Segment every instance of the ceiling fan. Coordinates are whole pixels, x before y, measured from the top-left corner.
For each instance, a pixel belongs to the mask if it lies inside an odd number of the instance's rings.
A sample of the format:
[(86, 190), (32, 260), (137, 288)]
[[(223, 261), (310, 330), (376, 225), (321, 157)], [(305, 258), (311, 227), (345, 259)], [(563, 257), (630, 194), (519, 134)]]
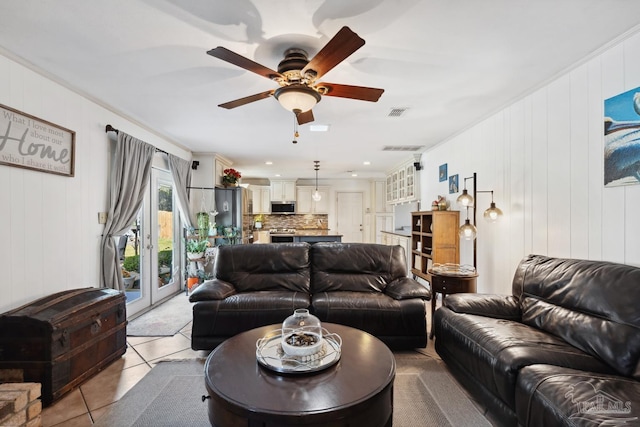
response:
[(296, 48), (292, 48), (285, 51), (284, 58), (278, 65), (277, 72), (271, 69), (233, 52), (223, 47), (217, 47), (206, 52), (210, 55), (277, 82), (280, 87), (276, 89), (252, 95), (232, 101), (220, 104), (219, 107), (230, 109), (273, 96), (277, 99), (282, 106), (295, 114), (300, 125), (314, 121), (312, 109), (323, 96), (331, 96), (376, 102), (384, 91), (383, 89), (346, 85), (315, 81), (325, 74), (365, 44), (365, 41), (345, 25), (310, 61), (306, 51)]

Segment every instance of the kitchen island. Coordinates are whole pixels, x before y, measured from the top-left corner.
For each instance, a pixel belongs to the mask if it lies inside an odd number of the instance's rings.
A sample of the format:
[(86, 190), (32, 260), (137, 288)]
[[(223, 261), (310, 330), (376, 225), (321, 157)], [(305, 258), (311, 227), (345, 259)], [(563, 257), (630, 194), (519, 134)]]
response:
[(317, 229), (312, 229), (308, 230), (302, 229), (304, 230), (297, 230), (294, 232), (270, 232), (270, 241), (273, 243), (298, 242), (306, 242), (311, 244), (321, 242), (341, 242), (342, 235), (329, 230)]

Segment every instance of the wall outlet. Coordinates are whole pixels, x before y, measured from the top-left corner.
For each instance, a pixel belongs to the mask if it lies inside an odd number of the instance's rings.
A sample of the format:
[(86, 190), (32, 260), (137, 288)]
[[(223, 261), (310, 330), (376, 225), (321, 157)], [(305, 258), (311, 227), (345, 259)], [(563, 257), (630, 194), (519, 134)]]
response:
[(98, 215), (98, 223), (101, 224), (106, 224), (107, 220), (108, 214), (107, 212), (99, 212)]

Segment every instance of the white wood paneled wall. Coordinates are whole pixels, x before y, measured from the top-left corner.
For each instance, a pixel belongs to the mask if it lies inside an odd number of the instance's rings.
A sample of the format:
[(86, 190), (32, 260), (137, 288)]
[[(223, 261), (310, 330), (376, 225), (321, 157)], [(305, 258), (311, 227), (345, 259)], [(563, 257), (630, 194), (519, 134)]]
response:
[[(526, 255), (532, 253), (561, 257), (604, 260), (640, 266), (640, 185), (603, 188), (603, 103), (605, 99), (640, 86), (640, 34), (635, 34), (618, 45), (598, 55), (480, 123), (426, 152), (422, 160), (425, 167), (420, 176), (421, 198), (425, 207), (440, 194), (446, 195), (453, 209), (459, 209), (454, 202), (459, 194), (448, 194), (447, 184), (438, 182), (438, 166), (447, 162), (449, 175), (459, 174), (461, 190), (464, 177), (478, 173), (478, 190), (493, 190), (496, 203), (505, 214), (499, 223), (489, 224), (482, 219), (482, 213), (490, 204), (490, 194), (478, 195), (478, 291), (486, 293), (510, 293), (513, 275), (518, 262)], [(471, 244), (462, 242), (461, 262), (472, 263)]]
[(187, 159), (191, 158), (191, 153), (159, 137), (102, 106), (68, 89), (8, 58), (0, 55), (0, 103), (76, 131), (75, 177), (64, 177), (0, 164), (0, 313), (51, 293), (68, 289), (99, 286), (99, 246), (103, 225), (98, 224), (97, 213), (107, 210), (109, 162), (112, 145), (103, 127), (108, 123), (162, 149)]

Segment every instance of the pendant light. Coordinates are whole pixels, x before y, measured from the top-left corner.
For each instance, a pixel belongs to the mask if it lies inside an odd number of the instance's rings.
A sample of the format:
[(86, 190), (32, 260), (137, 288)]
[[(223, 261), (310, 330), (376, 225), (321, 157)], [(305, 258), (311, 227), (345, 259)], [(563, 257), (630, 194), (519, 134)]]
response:
[(316, 202), (320, 201), (321, 200), (321, 196), (318, 190), (318, 177), (319, 165), (319, 161), (315, 160), (317, 161), (314, 161), (314, 168), (315, 172), (316, 180), (315, 192), (312, 195), (312, 199)]

